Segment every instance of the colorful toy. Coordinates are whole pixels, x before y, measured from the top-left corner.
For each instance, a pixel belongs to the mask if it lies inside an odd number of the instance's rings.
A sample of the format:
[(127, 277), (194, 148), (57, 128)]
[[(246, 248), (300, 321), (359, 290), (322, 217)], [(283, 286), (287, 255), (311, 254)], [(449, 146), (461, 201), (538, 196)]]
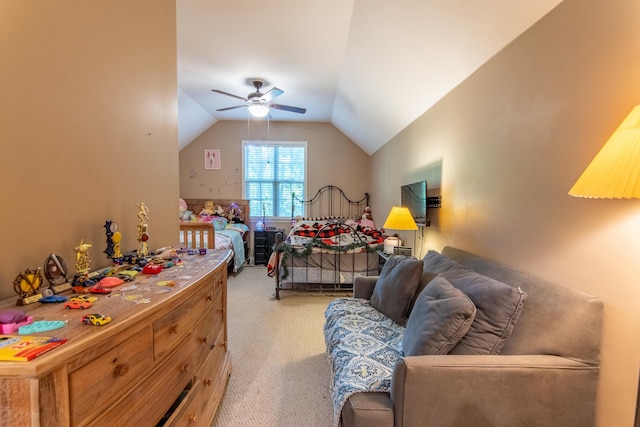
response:
[(0, 333), (5, 334), (11, 334), (17, 331), (20, 326), (31, 324), (33, 322), (33, 318), (27, 315), (23, 310), (15, 309), (11, 309), (0, 312)]
[(158, 274), (162, 271), (163, 267), (162, 265), (150, 264), (150, 263), (145, 265), (142, 271), (143, 274), (147, 274), (154, 275)]
[(41, 303), (59, 303), (67, 301), (67, 299), (65, 296), (57, 295), (49, 295), (39, 299), (40, 304)]
[(18, 334), (22, 335), (26, 335), (40, 332), (44, 332), (61, 328), (67, 325), (65, 321), (36, 321), (31, 324), (19, 327)]
[(66, 309), (86, 309), (91, 307), (92, 303), (88, 301), (70, 301), (66, 303), (65, 302), (64, 307)]
[(86, 315), (82, 317), (82, 322), (85, 324), (92, 324), (97, 326), (101, 326), (105, 324), (110, 322), (112, 319), (108, 316), (106, 316), (102, 314), (97, 313), (93, 313), (93, 314)]
[(80, 296), (75, 296), (71, 298), (71, 301), (80, 302), (88, 302), (92, 303), (96, 301), (99, 298), (87, 295), (78, 295)]

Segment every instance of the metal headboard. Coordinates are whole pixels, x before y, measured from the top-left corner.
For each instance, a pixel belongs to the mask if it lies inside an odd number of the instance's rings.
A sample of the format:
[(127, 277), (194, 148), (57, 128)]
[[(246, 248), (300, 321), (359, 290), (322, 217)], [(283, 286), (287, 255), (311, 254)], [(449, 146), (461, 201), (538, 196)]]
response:
[(332, 185), (326, 185), (318, 190), (316, 194), (309, 200), (301, 200), (292, 192), (292, 218), (294, 217), (295, 207), (302, 206), (305, 218), (359, 218), (362, 214), (366, 206), (369, 206), (369, 194), (365, 193), (361, 199), (356, 201), (349, 199), (340, 187)]

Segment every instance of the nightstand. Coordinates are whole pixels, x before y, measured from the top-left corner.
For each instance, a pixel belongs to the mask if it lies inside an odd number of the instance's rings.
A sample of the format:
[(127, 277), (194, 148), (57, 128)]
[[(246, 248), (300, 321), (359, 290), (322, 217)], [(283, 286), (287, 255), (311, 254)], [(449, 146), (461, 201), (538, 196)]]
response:
[(382, 251), (377, 251), (378, 257), (378, 275), (380, 274), (384, 265), (390, 256), (390, 254), (388, 254)]
[(267, 265), (269, 259), (273, 251), (273, 247), (275, 243), (277, 233), (281, 233), (284, 235), (284, 229), (277, 229), (275, 230), (254, 231), (254, 261), (255, 265)]

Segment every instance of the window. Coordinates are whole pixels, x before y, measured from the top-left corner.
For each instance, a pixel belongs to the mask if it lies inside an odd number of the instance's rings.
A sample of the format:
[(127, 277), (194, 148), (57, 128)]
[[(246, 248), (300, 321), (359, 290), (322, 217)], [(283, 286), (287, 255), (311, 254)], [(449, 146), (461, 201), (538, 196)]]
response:
[(304, 200), (305, 194), (306, 160), (306, 142), (247, 141), (243, 141), (243, 163), (244, 171), (243, 175), (244, 197), (250, 200), (250, 209), (252, 217), (284, 217), (289, 218), (293, 216), (304, 215), (302, 206), (297, 205), (292, 213), (292, 192), (299, 199)]

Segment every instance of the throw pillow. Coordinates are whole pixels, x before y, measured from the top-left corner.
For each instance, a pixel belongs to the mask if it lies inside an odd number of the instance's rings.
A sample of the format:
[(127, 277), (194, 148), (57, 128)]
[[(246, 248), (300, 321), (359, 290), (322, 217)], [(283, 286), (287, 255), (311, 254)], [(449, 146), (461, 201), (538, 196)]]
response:
[(373, 291), (371, 298), (371, 305), (401, 326), (405, 325), (409, 307), (414, 296), (419, 283), (423, 268), (422, 261), (410, 256), (392, 255), (385, 263), (382, 269)]
[(469, 330), (476, 315), (476, 308), (469, 298), (461, 291), (453, 287), (449, 281), (442, 275), (438, 275), (425, 287), (416, 300), (412, 311), (408, 319), (403, 339), (403, 348), (404, 356), (433, 355), (440, 355), (447, 354), (465, 335)]
[(499, 354), (511, 335), (522, 310), (527, 295), (523, 291), (496, 280), (475, 272), (454, 260), (444, 256), (434, 251), (429, 251), (424, 260), (424, 270), (436, 274), (442, 274), (455, 287), (468, 296), (476, 307), (477, 313), (469, 331), (449, 354), (487, 354), (492, 355)]

